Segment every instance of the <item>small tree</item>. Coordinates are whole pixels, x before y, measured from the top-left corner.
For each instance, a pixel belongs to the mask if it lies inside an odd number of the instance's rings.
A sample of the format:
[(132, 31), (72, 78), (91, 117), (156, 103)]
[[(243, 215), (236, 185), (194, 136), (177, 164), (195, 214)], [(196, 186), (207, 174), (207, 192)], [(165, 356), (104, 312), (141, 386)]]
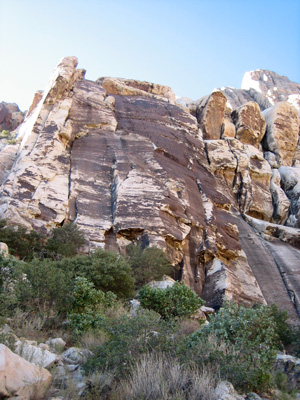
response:
[(153, 280), (159, 280), (165, 275), (170, 275), (172, 271), (172, 266), (170, 262), (167, 257), (162, 250), (156, 247), (147, 247), (144, 251), (140, 245), (130, 244), (127, 248), (127, 252), (135, 281), (136, 288), (139, 289), (147, 283)]
[(191, 289), (183, 284), (176, 282), (173, 286), (165, 289), (155, 288), (154, 289), (146, 285), (140, 291), (141, 306), (147, 309), (153, 310), (160, 314), (164, 319), (189, 317), (199, 309), (205, 302)]
[(85, 244), (85, 240), (83, 232), (73, 223), (66, 223), (63, 227), (55, 228), (53, 229), (45, 247), (45, 256), (48, 257), (49, 256), (54, 259), (58, 259), (64, 257), (71, 257), (75, 256), (78, 252), (79, 248)]

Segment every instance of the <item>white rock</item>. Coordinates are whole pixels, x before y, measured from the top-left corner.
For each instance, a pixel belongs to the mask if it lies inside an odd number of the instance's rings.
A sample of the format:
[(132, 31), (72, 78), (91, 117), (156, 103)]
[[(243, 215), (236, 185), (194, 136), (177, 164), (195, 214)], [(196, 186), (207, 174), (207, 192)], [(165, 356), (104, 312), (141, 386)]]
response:
[(173, 279), (165, 275), (161, 281), (152, 281), (147, 284), (149, 286), (154, 289), (158, 288), (163, 289), (167, 289), (165, 288), (172, 287), (175, 283), (176, 281)]
[(15, 345), (15, 352), (27, 361), (44, 368), (48, 368), (55, 363), (58, 359), (57, 355), (47, 350), (31, 344), (29, 344), (23, 341), (17, 341)]
[(46, 341), (46, 343), (50, 348), (50, 350), (56, 353), (60, 353), (65, 349), (66, 343), (62, 338), (53, 338), (55, 339), (50, 339)]
[(244, 400), (244, 397), (239, 395), (235, 390), (233, 386), (230, 382), (222, 381), (217, 386), (215, 390), (215, 394), (217, 399), (220, 400)]
[(93, 353), (87, 349), (83, 349), (75, 347), (71, 347), (61, 354), (62, 357), (64, 361), (68, 362), (70, 364), (83, 364), (87, 359), (93, 355)]

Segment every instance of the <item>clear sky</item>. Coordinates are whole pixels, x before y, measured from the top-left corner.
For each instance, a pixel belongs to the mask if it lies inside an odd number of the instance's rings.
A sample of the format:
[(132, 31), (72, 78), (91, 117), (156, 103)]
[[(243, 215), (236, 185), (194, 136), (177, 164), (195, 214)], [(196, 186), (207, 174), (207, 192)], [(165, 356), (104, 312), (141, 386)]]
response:
[(168, 0), (0, 0), (0, 101), (16, 102), (23, 111), (29, 107), (35, 91), (45, 87), (51, 72), (62, 57), (72, 55), (79, 57), (79, 67), (87, 70), (86, 78), (94, 80), (101, 76), (111, 76), (144, 80), (171, 86), (176, 95), (197, 99), (209, 93), (216, 87), (227, 86), (240, 87), (243, 75), (247, 70), (268, 69), (287, 76), (293, 81), (300, 82), (300, 0)]

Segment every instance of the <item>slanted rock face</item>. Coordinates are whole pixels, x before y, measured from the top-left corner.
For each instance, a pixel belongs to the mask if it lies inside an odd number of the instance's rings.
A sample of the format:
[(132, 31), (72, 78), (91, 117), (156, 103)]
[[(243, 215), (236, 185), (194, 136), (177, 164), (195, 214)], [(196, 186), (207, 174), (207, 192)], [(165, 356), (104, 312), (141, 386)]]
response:
[(275, 158), (279, 165), (287, 166), (291, 166), (297, 146), (299, 134), (299, 120), (298, 113), (295, 107), (294, 107), (287, 102), (281, 102), (273, 107), (264, 111), (263, 114), (267, 123), (267, 129), (263, 141), (263, 146), (266, 151), (274, 154)]
[(222, 131), (222, 126), (224, 121), (227, 102), (227, 100), (223, 93), (219, 91), (215, 91), (210, 95), (201, 99), (197, 107), (196, 114), (199, 125), (203, 132), (203, 139), (220, 139)]
[[(232, 198), (223, 196), (224, 189), (219, 186), (208, 165), (201, 133), (197, 119), (180, 107), (172, 104), (172, 94), (168, 88), (129, 80), (101, 79), (97, 83), (83, 79), (83, 72), (76, 70), (77, 59), (70, 57), (63, 60), (59, 65), (41, 99), (18, 131), (21, 142), (14, 165), (1, 190), (1, 216), (24, 225), (44, 230), (68, 220), (75, 221), (85, 234), (90, 248), (101, 247), (123, 251), (125, 246), (133, 240), (142, 240), (165, 249), (173, 262), (176, 275), (201, 294), (206, 278), (205, 274), (206, 266), (212, 259), (217, 258), (225, 265), (226, 284), (223, 294), (249, 302), (265, 301), (249, 268), (243, 267), (245, 284), (236, 285), (241, 252), (235, 220), (229, 213)], [(207, 135), (220, 135), (225, 113), (226, 99), (222, 93), (213, 93), (209, 99), (200, 106), (198, 118), (204, 124)], [(212, 299), (219, 293), (213, 291), (205, 297), (213, 303), (218, 304)], [(217, 113), (216, 121), (213, 114), (214, 109)]]
[(265, 134), (266, 124), (265, 120), (260, 111), (258, 104), (252, 101), (240, 107), (236, 110), (232, 112), (232, 119), (235, 124), (236, 128), (236, 138), (240, 140), (243, 143), (252, 145), (258, 147), (264, 134)]

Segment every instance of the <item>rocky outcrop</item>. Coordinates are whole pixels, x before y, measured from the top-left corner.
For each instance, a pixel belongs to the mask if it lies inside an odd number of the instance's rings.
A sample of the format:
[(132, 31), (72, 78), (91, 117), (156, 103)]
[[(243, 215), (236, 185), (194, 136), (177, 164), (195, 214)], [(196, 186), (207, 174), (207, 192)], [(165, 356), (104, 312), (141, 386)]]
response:
[[(298, 113), (295, 107), (290, 105), (288, 102), (280, 102), (275, 106), (264, 111), (263, 114), (267, 124), (267, 129), (263, 141), (264, 150), (267, 152), (266, 157), (274, 169), (282, 165), (287, 166), (291, 166), (295, 153), (298, 141), (299, 133), (299, 118)], [(275, 163), (274, 160), (269, 153), (270, 151), (275, 157)]]
[(219, 139), (222, 132), (222, 128), (225, 116), (226, 104), (227, 100), (223, 93), (219, 91), (215, 91), (210, 95), (200, 100), (197, 106), (196, 115), (199, 125), (203, 132), (203, 139)]
[(299, 110), (300, 108), (300, 84), (290, 81), (287, 77), (279, 75), (272, 71), (260, 69), (255, 71), (246, 72), (242, 81), (241, 89), (237, 89), (230, 87), (223, 87), (219, 90), (223, 92), (227, 99), (228, 106), (233, 110), (238, 108), (248, 102), (253, 101), (257, 103), (262, 111), (278, 103), (279, 102), (286, 101)]
[(15, 354), (8, 348), (4, 345), (0, 343), (0, 396), (4, 398), (14, 396), (26, 400), (43, 398), (51, 382), (51, 374), (45, 369), (37, 366), (27, 361)]
[(13, 131), (14, 130), (23, 122), (24, 118), (24, 114), (19, 108), (17, 104), (13, 103), (0, 102), (0, 131), (5, 130)]
[(172, 104), (176, 104), (176, 98), (173, 92), (170, 87), (162, 85), (150, 83), (149, 82), (117, 78), (100, 78), (95, 82), (100, 84), (105, 89), (108, 94), (116, 95), (137, 96), (145, 96), (158, 99), (167, 101)]
[(252, 101), (240, 107), (236, 110), (232, 112), (232, 119), (235, 124), (236, 128), (236, 138), (240, 140), (243, 143), (252, 145), (258, 147), (264, 134), (265, 134), (266, 124), (264, 117), (261, 114), (258, 104)]
[[(256, 229), (265, 238), (278, 238), (295, 246), (300, 246), (297, 229), (300, 217), (298, 203), (298, 176), (293, 184), (285, 183), (285, 169), (296, 163), (299, 128), (294, 108), (287, 103), (280, 103), (265, 111), (268, 128), (265, 136), (265, 120), (253, 98), (257, 97), (262, 105), (264, 95), (251, 88), (247, 89), (247, 103), (231, 113), (228, 102), (222, 91), (216, 91), (197, 102), (178, 105), (171, 89), (165, 86), (119, 78), (101, 78), (94, 82), (85, 79), (83, 70), (76, 70), (77, 61), (76, 57), (67, 57), (57, 66), (45, 91), (37, 96), (24, 122), (17, 130), (17, 143), (13, 148), (5, 147), (0, 153), (0, 160), (2, 184), (0, 192), (0, 216), (14, 223), (46, 232), (51, 228), (73, 220), (84, 233), (88, 243), (85, 252), (100, 247), (124, 252), (127, 244), (140, 241), (161, 247), (172, 260), (175, 278), (184, 281), (206, 300), (207, 304), (216, 308), (220, 306), (224, 296), (247, 303), (276, 301), (276, 296), (267, 296), (266, 285), (252, 259), (246, 242), (241, 239), (240, 224), (236, 214), (238, 209), (254, 227), (257, 220), (261, 229)], [(271, 259), (271, 251), (260, 246), (256, 256)], [(278, 265), (271, 261), (269, 275)], [(270, 106), (269, 100), (265, 99), (265, 105)]]
[(281, 183), (282, 187), (290, 201), (290, 214), (287, 221), (287, 225), (296, 228), (300, 228), (300, 168), (286, 167), (280, 167), (278, 171), (279, 171), (281, 179)]
[(278, 102), (287, 101), (294, 106), (299, 109), (300, 107), (300, 84), (290, 81), (287, 77), (278, 75), (277, 73), (268, 70), (261, 69), (254, 71), (247, 72), (244, 76), (242, 83), (242, 89), (249, 90), (253, 89), (257, 92), (263, 94), (267, 98), (271, 105), (277, 104)]

